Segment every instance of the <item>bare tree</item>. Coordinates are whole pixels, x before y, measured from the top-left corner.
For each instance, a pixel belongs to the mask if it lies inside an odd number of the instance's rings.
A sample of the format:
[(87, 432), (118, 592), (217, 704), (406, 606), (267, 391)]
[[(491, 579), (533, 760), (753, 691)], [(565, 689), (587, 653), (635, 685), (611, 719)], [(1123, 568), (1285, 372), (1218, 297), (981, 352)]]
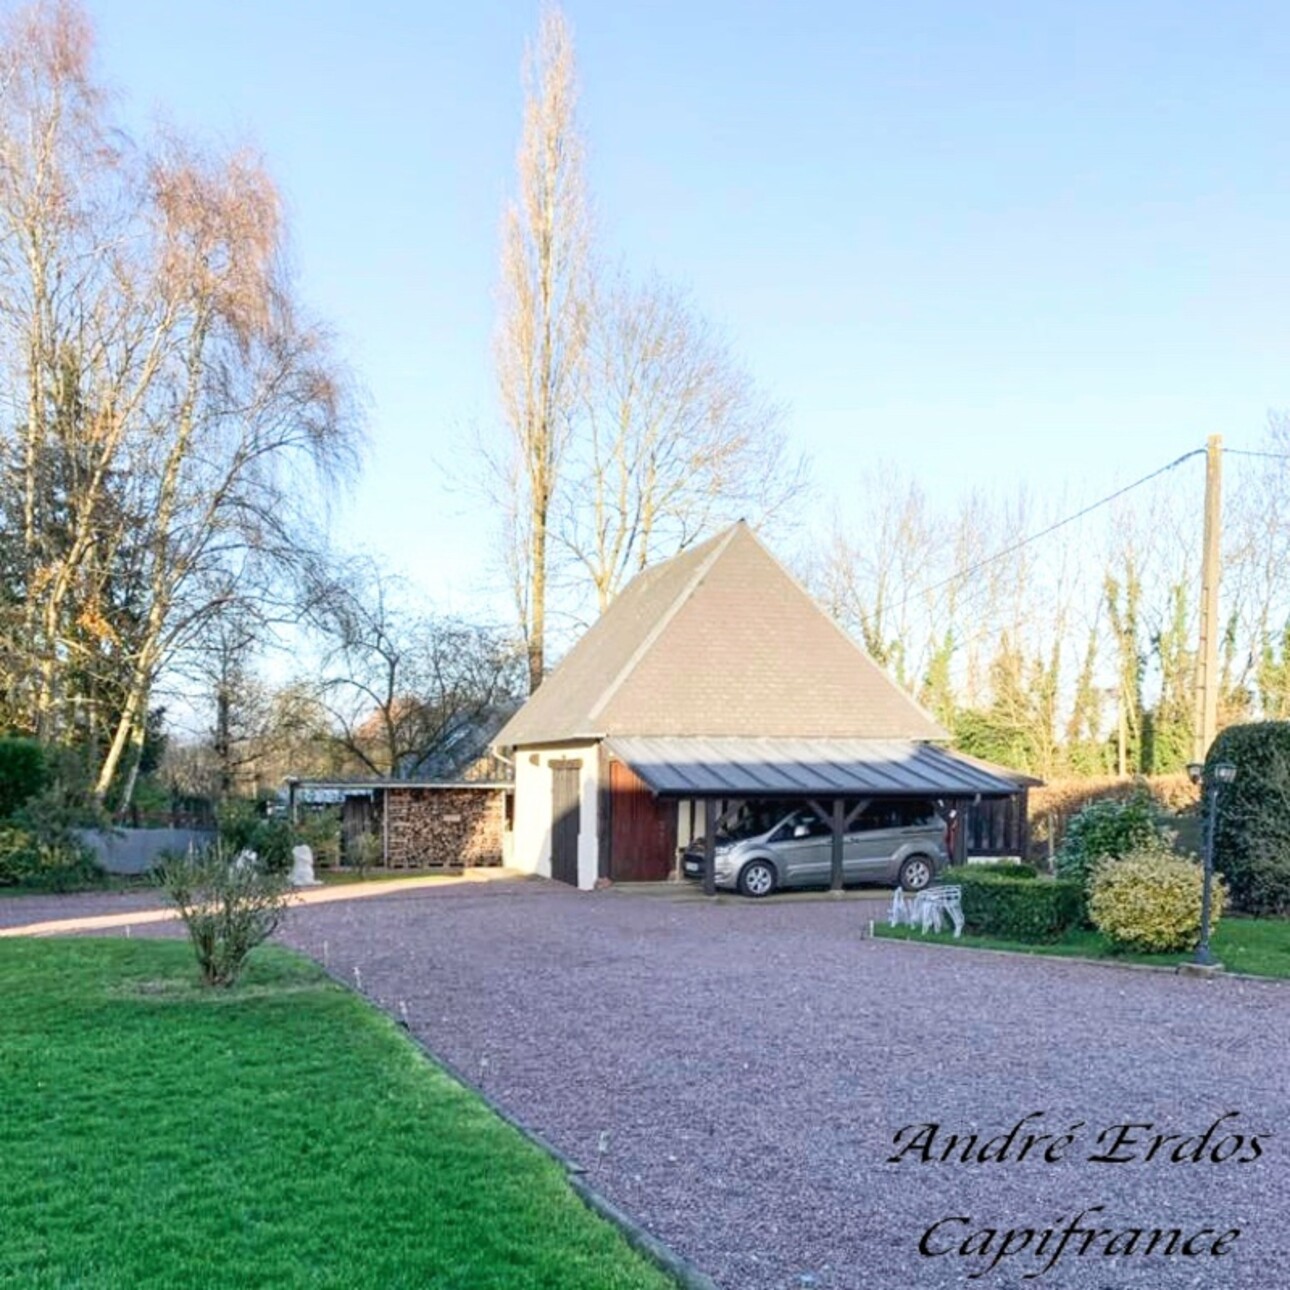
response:
[(501, 316), (496, 345), (496, 368), (507, 446), (491, 461), (496, 485), (504, 499), (506, 557), (519, 621), (526, 643), (530, 692), (537, 689), (545, 670), (552, 511), (576, 405), (586, 332), (585, 286), (589, 235), (583, 176), (583, 144), (576, 119), (577, 85), (572, 37), (561, 10), (552, 6), (543, 11), (536, 45), (526, 52), (524, 71), (525, 97), (522, 137), (517, 159), (518, 193), (505, 215), (500, 296)]
[(142, 150), (109, 120), (89, 74), (89, 27), (74, 5), (52, 2), (20, 13), (0, 39), (5, 94), (0, 102), (0, 265), (10, 289), (0, 293), (0, 331), (9, 389), (27, 391), (1, 441), (7, 466), (0, 512), (18, 518), (23, 535), (14, 588), (26, 611), (5, 691), (44, 738), (68, 738), (76, 705), (93, 704), (103, 741), (95, 773), (95, 792), (102, 799), (143, 740), (151, 691), (161, 673), (199, 636), (203, 623), (251, 586), (265, 587), (296, 557), (301, 522), (354, 451), (356, 421), (346, 383), (322, 329), (301, 318), (283, 261), (280, 204), (271, 180), (251, 155), (208, 156), (176, 139)]
[(803, 494), (804, 466), (786, 450), (782, 410), (764, 397), (713, 328), (699, 316), (684, 294), (657, 281), (634, 287), (621, 273), (592, 295), (580, 432), (570, 450), (559, 532), (560, 542), (591, 581), (602, 612), (625, 581), (651, 561), (667, 558), (738, 517), (762, 523), (783, 515), (787, 502)]
[(348, 756), (368, 773), (397, 778), (450, 773), (481, 754), (503, 715), (510, 711), (519, 688), (519, 656), (501, 633), (482, 626), (416, 613), (402, 599), (399, 586), (368, 561), (350, 561), (340, 573), (315, 587), (308, 618), (322, 641), (324, 652), (316, 692), (330, 717), (335, 738)]

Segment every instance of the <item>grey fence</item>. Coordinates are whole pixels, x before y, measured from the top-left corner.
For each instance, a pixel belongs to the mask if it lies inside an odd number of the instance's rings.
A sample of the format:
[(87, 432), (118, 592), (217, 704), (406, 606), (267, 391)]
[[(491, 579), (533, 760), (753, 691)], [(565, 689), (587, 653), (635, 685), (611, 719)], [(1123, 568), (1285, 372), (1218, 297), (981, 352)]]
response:
[(135, 875), (145, 873), (154, 868), (163, 852), (184, 852), (191, 846), (201, 847), (215, 839), (214, 831), (182, 828), (141, 829), (118, 828), (111, 830), (78, 830), (79, 837), (94, 851), (99, 864), (109, 873), (120, 875)]

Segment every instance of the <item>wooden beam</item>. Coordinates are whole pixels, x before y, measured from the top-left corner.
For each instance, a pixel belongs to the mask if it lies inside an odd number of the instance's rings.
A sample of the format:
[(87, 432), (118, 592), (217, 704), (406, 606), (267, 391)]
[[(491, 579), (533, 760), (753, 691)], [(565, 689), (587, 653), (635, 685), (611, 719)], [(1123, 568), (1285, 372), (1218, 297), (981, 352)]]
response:
[(834, 798), (832, 804), (831, 833), (832, 852), (831, 879), (831, 889), (836, 892), (843, 889), (843, 842), (845, 827), (845, 801), (840, 798)]
[(717, 802), (711, 798), (705, 798), (704, 862), (703, 885), (704, 894), (712, 898), (716, 895), (715, 872), (715, 836), (717, 816)]

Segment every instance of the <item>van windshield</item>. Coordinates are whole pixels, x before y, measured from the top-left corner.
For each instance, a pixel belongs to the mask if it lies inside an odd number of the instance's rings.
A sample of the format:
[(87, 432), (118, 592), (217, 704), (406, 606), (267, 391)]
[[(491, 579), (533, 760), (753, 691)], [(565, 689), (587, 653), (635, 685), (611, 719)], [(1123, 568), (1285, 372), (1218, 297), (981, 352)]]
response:
[(740, 804), (725, 813), (717, 822), (717, 837), (734, 841), (761, 836), (774, 828), (787, 814), (788, 808), (782, 802), (752, 802)]

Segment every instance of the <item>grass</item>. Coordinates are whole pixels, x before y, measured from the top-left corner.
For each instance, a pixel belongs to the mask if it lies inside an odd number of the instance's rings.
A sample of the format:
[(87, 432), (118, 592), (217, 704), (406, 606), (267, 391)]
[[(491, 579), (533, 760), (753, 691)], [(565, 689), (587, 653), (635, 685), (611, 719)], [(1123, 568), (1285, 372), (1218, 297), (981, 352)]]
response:
[(229, 992), (202, 991), (186, 942), (86, 939), (0, 942), (0, 1213), (0, 1285), (7, 1287), (161, 1288), (236, 1287), (438, 1288), (442, 1290), (659, 1290), (672, 1284), (575, 1198), (560, 1168), (430, 1063), (385, 1016), (328, 980), (312, 962), (273, 946), (257, 951), (242, 985)]
[[(1041, 955), (1082, 957), (1163, 966), (1174, 966), (1192, 959), (1192, 953), (1151, 954), (1127, 952), (1114, 947), (1100, 932), (1089, 929), (1073, 929), (1055, 942), (1039, 944), (1009, 940), (991, 936), (965, 934), (956, 940), (950, 931), (925, 935), (907, 926), (891, 927), (883, 923), (874, 923), (875, 936), (889, 939), (924, 940), (966, 948), (1000, 949)], [(1231, 971), (1276, 978), (1290, 978), (1290, 920), (1230, 917), (1222, 919), (1210, 940), (1214, 957)]]

